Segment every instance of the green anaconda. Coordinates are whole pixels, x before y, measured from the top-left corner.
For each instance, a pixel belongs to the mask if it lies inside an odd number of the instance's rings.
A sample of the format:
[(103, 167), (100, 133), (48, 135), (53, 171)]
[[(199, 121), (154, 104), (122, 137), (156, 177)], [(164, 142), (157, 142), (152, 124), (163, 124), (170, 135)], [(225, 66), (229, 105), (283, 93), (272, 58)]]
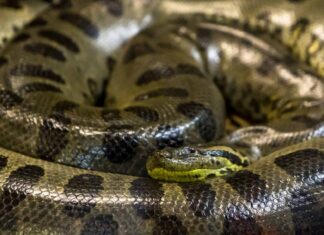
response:
[[(0, 0), (0, 234), (322, 234), (324, 230), (324, 30), (323, 18), (324, 2), (319, 0), (138, 0), (68, 0), (64, 1), (18, 0)], [(206, 177), (211, 174), (225, 177)]]

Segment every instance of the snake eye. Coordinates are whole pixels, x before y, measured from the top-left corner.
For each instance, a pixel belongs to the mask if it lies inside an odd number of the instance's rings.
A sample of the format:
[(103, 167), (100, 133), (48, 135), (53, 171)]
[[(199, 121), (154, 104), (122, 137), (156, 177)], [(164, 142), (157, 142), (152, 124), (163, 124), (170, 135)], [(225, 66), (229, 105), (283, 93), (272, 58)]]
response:
[(194, 148), (190, 147), (186, 147), (185, 150), (188, 154), (192, 154), (197, 152), (198, 151)]
[(250, 163), (246, 160), (244, 160), (242, 164), (244, 167), (248, 166), (249, 164)]

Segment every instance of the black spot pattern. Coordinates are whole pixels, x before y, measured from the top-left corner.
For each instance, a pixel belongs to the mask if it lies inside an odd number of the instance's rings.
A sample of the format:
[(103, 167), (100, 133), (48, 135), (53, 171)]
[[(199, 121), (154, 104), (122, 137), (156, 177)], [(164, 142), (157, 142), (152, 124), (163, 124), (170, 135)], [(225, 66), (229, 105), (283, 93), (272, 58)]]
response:
[(2, 155), (0, 155), (0, 170), (1, 170), (7, 166), (7, 159), (8, 161), (7, 157), (6, 157)]
[(23, 99), (19, 96), (11, 91), (7, 90), (0, 90), (0, 104), (3, 108), (8, 109), (9, 109), (13, 107), (22, 103)]
[(67, 215), (74, 218), (80, 218), (84, 217), (88, 213), (90, 213), (91, 209), (96, 206), (95, 199), (103, 188), (102, 183), (103, 183), (103, 179), (101, 176), (89, 174), (82, 174), (73, 177), (69, 180), (68, 184), (64, 186), (64, 191), (67, 196), (71, 197), (75, 197), (74, 200), (70, 200), (64, 207), (63, 212)]
[(15, 34), (17, 34), (21, 28), (20, 26), (14, 25), (13, 24), (12, 28)]
[(241, 204), (237, 205), (232, 205), (227, 208), (225, 213), (224, 228), (224, 234), (227, 235), (239, 235), (243, 234), (256, 235), (260, 235), (262, 234), (262, 230), (259, 226), (252, 213), (245, 205)]
[(160, 88), (137, 96), (134, 100), (137, 101), (141, 101), (157, 97), (170, 97), (185, 98), (189, 96), (189, 95), (188, 91), (182, 88), (178, 88), (171, 87), (167, 88)]
[(212, 31), (210, 29), (202, 28), (198, 28), (197, 31), (197, 41), (198, 41), (200, 46), (204, 49), (206, 48), (212, 39)]
[(129, 190), (131, 195), (135, 198), (136, 201), (133, 206), (137, 213), (141, 218), (146, 219), (157, 217), (161, 215), (160, 202), (164, 194), (163, 191), (162, 184), (158, 182), (151, 179), (145, 178), (140, 178), (133, 181)]
[(60, 153), (63, 148), (67, 145), (68, 139), (67, 135), (69, 131), (67, 125), (71, 124), (71, 120), (64, 115), (64, 112), (78, 107), (78, 105), (72, 102), (68, 101), (60, 101), (54, 106), (51, 114), (48, 118), (44, 120), (40, 128), (39, 135), (37, 141), (36, 155), (45, 160), (53, 161), (56, 155)]
[(237, 165), (246, 166), (248, 165), (248, 163), (247, 161), (241, 162), (240, 158), (236, 155), (232, 153), (227, 151), (217, 150), (208, 150), (200, 153), (203, 155), (215, 156), (214, 157), (220, 156), (227, 159), (231, 162)]
[(143, 42), (140, 43), (132, 44), (127, 50), (125, 54), (123, 59), (123, 63), (128, 63), (133, 61), (137, 58), (146, 55), (151, 54), (155, 52), (151, 46), (147, 43)]
[(179, 185), (182, 189), (184, 195), (185, 195), (186, 199), (189, 204), (189, 209), (193, 211), (195, 216), (204, 218), (207, 217), (212, 216), (214, 215), (216, 211), (215, 204), (215, 200), (216, 192), (212, 190), (212, 188), (210, 184), (202, 183), (182, 183), (184, 184), (179, 184)]
[(72, 7), (73, 5), (71, 1), (72, 0), (67, 0), (55, 2), (51, 1), (53, 0), (48, 0), (48, 2), (50, 2), (56, 10), (57, 9), (66, 9)]
[(30, 37), (30, 35), (26, 33), (21, 33), (19, 34), (15, 37), (13, 38), (12, 42), (17, 43), (23, 42), (29, 39)]
[(174, 215), (169, 215), (171, 216), (162, 216), (157, 218), (156, 220), (156, 224), (153, 229), (153, 234), (156, 235), (184, 235), (188, 234), (186, 227), (184, 227), (181, 221)]
[(159, 113), (156, 111), (148, 107), (140, 106), (130, 106), (126, 108), (125, 107), (124, 111), (133, 113), (140, 118), (141, 118), (146, 121), (151, 122), (155, 122), (159, 120)]
[[(314, 35), (311, 35), (311, 39), (307, 46), (305, 50), (306, 54), (306, 58), (305, 62), (306, 64), (311, 65), (312, 65), (311, 60), (311, 58), (314, 58), (318, 52), (322, 50), (324, 46), (324, 45), (321, 41), (319, 46), (315, 51), (311, 51), (311, 47), (315, 41), (316, 42), (318, 40), (318, 36)], [(292, 71), (299, 71), (301, 70), (295, 69)], [(316, 75), (314, 76), (317, 77), (319, 76), (314, 73), (316, 72), (312, 72)], [(315, 86), (314, 86), (310, 89), (315, 89)], [(309, 66), (311, 67), (313, 66)], [(309, 74), (311, 74), (310, 72)]]
[(64, 123), (65, 124), (70, 124), (69, 118), (65, 117), (64, 113), (65, 111), (69, 111), (74, 109), (78, 107), (79, 105), (73, 102), (66, 100), (62, 101), (58, 101), (60, 102), (56, 103), (52, 110), (52, 112), (51, 117), (55, 119)]
[[(249, 107), (255, 112), (253, 113), (259, 114), (261, 110), (260, 108), (260, 104), (259, 101), (255, 100), (257, 99), (251, 98), (250, 97), (250, 101), (248, 103)], [(264, 117), (259, 118), (262, 120), (263, 118)], [(247, 92), (246, 94), (248, 94)]]
[(316, 149), (302, 149), (304, 150), (299, 150), (279, 157), (275, 159), (274, 163), (278, 166), (284, 170), (290, 175), (297, 178), (299, 181), (303, 181), (307, 180), (316, 181), (312, 183), (323, 183), (323, 178), (321, 181), (320, 177), (313, 177), (324, 171), (324, 153)]
[(119, 126), (112, 126), (107, 129), (103, 142), (105, 154), (105, 157), (111, 162), (120, 164), (129, 160), (134, 157), (135, 157), (136, 153), (136, 149), (139, 144), (139, 140), (137, 134), (133, 131), (131, 126), (125, 125)]
[(89, 103), (93, 102), (92, 101), (92, 100), (87, 93), (83, 92), (82, 91), (82, 95), (85, 101)]
[(59, 88), (55, 86), (49, 84), (36, 82), (34, 83), (32, 83), (24, 85), (19, 88), (19, 94), (23, 96), (30, 93), (37, 92), (49, 92), (62, 93), (62, 90)]
[(305, 30), (310, 23), (309, 19), (305, 18), (301, 18), (299, 19), (298, 19), (294, 25), (292, 27), (293, 30), (299, 28), (300, 26), (301, 30)]
[[(309, 189), (303, 190), (305, 189), (297, 189), (292, 193), (291, 198), (289, 202), (289, 206), (291, 210), (293, 223), (294, 222), (295, 234), (323, 234), (324, 230), (324, 209), (322, 204), (312, 194)], [(323, 181), (322, 184), (323, 186)]]
[(31, 28), (36, 27), (43, 26), (47, 25), (47, 21), (45, 19), (41, 18), (37, 18), (35, 19), (26, 25), (26, 28)]
[(161, 66), (159, 67), (145, 71), (137, 80), (135, 84), (140, 86), (148, 84), (154, 81), (157, 81), (163, 79), (168, 79), (174, 76), (175, 76), (176, 73), (174, 69), (170, 67), (165, 66)]
[(196, 67), (192, 65), (188, 64), (178, 64), (175, 69), (168, 66), (160, 66), (146, 71), (141, 75), (139, 77), (135, 83), (139, 86), (145, 85), (149, 83), (163, 79), (169, 79), (175, 76), (176, 75), (194, 75), (201, 78), (205, 78), (204, 74)]
[(106, 61), (106, 65), (108, 70), (110, 74), (110, 76), (116, 63), (116, 60), (115, 59), (111, 57), (107, 57)]
[(102, 117), (106, 122), (110, 122), (112, 120), (117, 120), (121, 118), (120, 111), (116, 109), (106, 109), (102, 110)]
[(273, 71), (275, 64), (275, 63), (272, 59), (268, 58), (266, 59), (264, 59), (259, 67), (258, 66), (256, 70), (259, 71), (257, 72), (264, 76), (268, 75), (271, 71)]
[(81, 232), (81, 235), (94, 235), (92, 234), (101, 235), (113, 235), (118, 234), (118, 224), (114, 219), (112, 215), (108, 214), (100, 214), (96, 216), (91, 218), (85, 222), (84, 226)]
[(3, 37), (2, 40), (2, 41), (4, 44), (8, 42), (8, 38), (7, 37)]
[(297, 3), (304, 2), (306, 0), (288, 0), (288, 2)]
[(103, 0), (103, 2), (107, 8), (108, 12), (114, 16), (118, 17), (122, 16), (123, 12), (123, 5), (121, 0)]
[(204, 76), (202, 72), (196, 67), (190, 64), (181, 64), (177, 65), (176, 69), (176, 73), (178, 74), (185, 75), (183, 74), (189, 75), (193, 75), (204, 78)]
[(20, 0), (7, 0), (2, 3), (0, 3), (1, 8), (2, 7), (6, 7), (10, 8), (17, 9), (17, 10), (22, 8), (22, 6), (20, 2)]
[(52, 30), (42, 30), (37, 33), (42, 37), (48, 39), (62, 46), (68, 50), (75, 53), (81, 52), (77, 44), (69, 37), (59, 32)]
[[(241, 43), (247, 47), (253, 47), (253, 45), (252, 41), (246, 38), (242, 38), (241, 41)], [(245, 26), (249, 28), (247, 30), (251, 30), (249, 29), (251, 27), (248, 25)]]
[(0, 228), (6, 230), (14, 228), (16, 223), (16, 219), (14, 215), (11, 211), (17, 206), (25, 199), (27, 195), (33, 192), (33, 187), (40, 179), (44, 175), (44, 171), (41, 167), (33, 165), (28, 165), (19, 168), (11, 173), (5, 183), (3, 187), (2, 192), (0, 195)]
[[(271, 14), (269, 11), (265, 10), (261, 11), (256, 15), (256, 19), (259, 21), (259, 25), (255, 25), (257, 26), (252, 29), (250, 29), (248, 30), (256, 35), (261, 35), (267, 30), (262, 26), (265, 25), (271, 25)], [(279, 26), (274, 26), (275, 28), (269, 32), (269, 30), (266, 32), (272, 37), (276, 37), (281, 34), (282, 28), (278, 27)]]
[[(98, 107), (102, 107), (105, 106), (106, 103), (105, 103), (107, 96), (107, 92), (103, 91), (101, 91), (100, 93), (99, 91), (99, 95), (98, 93), (95, 101), (95, 104), (94, 105)], [(108, 77), (105, 77), (101, 80), (103, 80), (103, 85), (100, 87), (104, 87), (104, 88), (108, 86), (109, 81), (110, 77), (110, 73)]]
[(310, 117), (306, 115), (297, 115), (299, 116), (295, 116), (291, 118), (291, 120), (296, 122), (300, 122), (305, 125), (305, 126), (309, 128), (313, 127), (318, 124), (320, 120)]
[(178, 112), (187, 117), (192, 119), (196, 119), (195, 124), (202, 139), (207, 142), (212, 140), (215, 137), (217, 129), (216, 128), (216, 122), (214, 118), (213, 114), (211, 110), (207, 108), (202, 104), (194, 102), (189, 102), (187, 103), (183, 103), (179, 105), (178, 104), (177, 110)]
[(156, 146), (160, 149), (162, 149), (166, 147), (181, 147), (184, 143), (184, 137), (182, 131), (177, 127), (173, 127), (169, 125), (161, 125), (157, 127), (157, 132), (156, 132), (154, 137), (156, 141)]
[(226, 182), (231, 185), (231, 187), (237, 191), (247, 202), (260, 204), (261, 206), (265, 207), (266, 203), (268, 200), (267, 185), (265, 181), (261, 179), (259, 175), (253, 173), (247, 170), (242, 170), (237, 172), (233, 175), (232, 176), (227, 178)]
[(4, 57), (0, 57), (0, 68), (8, 63), (8, 60)]
[(88, 83), (89, 90), (92, 96), (92, 97), (96, 97), (98, 88), (97, 85), (96, 81), (94, 79), (90, 78), (87, 79), (87, 85)]
[[(250, 116), (251, 110), (256, 114), (259, 114), (257, 118), (256, 116), (254, 119), (260, 121), (264, 121), (264, 115), (260, 114), (261, 109), (260, 108), (260, 101), (258, 100), (254, 97), (251, 97), (248, 95), (253, 94), (253, 89), (252, 85), (247, 83), (240, 87), (241, 91), (242, 97), (241, 99), (237, 99), (235, 103), (236, 103), (235, 106), (238, 107), (243, 107), (241, 113), (242, 115), (247, 117)], [(242, 101), (243, 98), (245, 98), (247, 105), (245, 105)], [(230, 96), (232, 92), (228, 92), (228, 93)], [(236, 87), (237, 89), (239, 88), (237, 87)]]
[(303, 71), (310, 76), (312, 76), (316, 78), (319, 78), (319, 76), (315, 71), (308, 67), (304, 68), (303, 67)]
[(62, 62), (66, 61), (66, 59), (63, 53), (63, 52), (52, 46), (48, 44), (37, 42), (33, 43), (27, 44), (24, 46), (24, 50), (28, 52), (36, 55), (40, 55)]
[(31, 76), (45, 79), (51, 81), (56, 82), (61, 84), (65, 84), (65, 82), (62, 77), (58, 74), (49, 69), (45, 69), (41, 66), (43, 65), (25, 64), (19, 64), (11, 69), (10, 71), (10, 75), (17, 76)]
[(291, 192), (291, 198), (288, 202), (288, 206), (290, 207), (296, 234), (322, 234), (324, 231), (324, 226), (323, 222), (324, 218), (324, 210), (322, 205), (314, 195), (314, 191), (318, 190), (318, 187), (322, 187), (324, 182), (322, 175), (324, 171), (324, 154), (322, 151), (315, 149), (302, 149), (279, 157), (273, 162), (278, 166), (301, 183), (301, 187), (296, 188), (295, 190)]
[(69, 23), (79, 29), (84, 33), (91, 38), (97, 38), (99, 35), (99, 31), (95, 25), (88, 19), (81, 15), (76, 13), (70, 13), (66, 12), (60, 14), (60, 19)]
[(310, 21), (306, 18), (301, 18), (297, 20), (294, 25), (291, 26), (291, 31), (294, 31), (298, 29), (300, 30), (298, 35), (295, 41), (295, 44), (298, 40), (300, 35), (306, 30), (310, 23)]
[(174, 44), (165, 42), (158, 42), (157, 45), (159, 47), (172, 50), (176, 50), (178, 49)]

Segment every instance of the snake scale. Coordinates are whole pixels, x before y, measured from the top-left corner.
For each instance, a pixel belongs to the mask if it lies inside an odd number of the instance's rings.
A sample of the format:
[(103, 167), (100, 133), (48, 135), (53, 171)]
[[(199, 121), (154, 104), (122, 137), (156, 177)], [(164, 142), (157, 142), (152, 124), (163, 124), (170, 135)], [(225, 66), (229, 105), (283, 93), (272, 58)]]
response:
[[(323, 1), (317, 0), (186, 0), (68, 0), (64, 1), (18, 0), (0, 0), (0, 234), (258, 234), (324, 234), (324, 82), (324, 48)], [(193, 182), (166, 182), (162, 179), (186, 181), (188, 176)], [(223, 177), (205, 177), (210, 174), (228, 175)], [(151, 176), (162, 180), (155, 180), (148, 177), (147, 170)], [(247, 158), (253, 162), (248, 166)]]

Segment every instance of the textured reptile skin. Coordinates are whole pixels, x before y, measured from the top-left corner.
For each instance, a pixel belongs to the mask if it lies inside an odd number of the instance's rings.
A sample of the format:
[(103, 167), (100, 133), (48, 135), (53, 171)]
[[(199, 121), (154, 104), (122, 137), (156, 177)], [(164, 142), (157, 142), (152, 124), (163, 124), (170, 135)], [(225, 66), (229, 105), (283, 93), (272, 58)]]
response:
[[(324, 232), (324, 137), (324, 95), (323, 2), (316, 0), (296, 1), (276, 0), (270, 2), (257, 0), (218, 1), (88, 0), (50, 1), (8, 1), (0, 0), (0, 131), (0, 234), (231, 234), (320, 234)], [(147, 178), (145, 164), (148, 156), (159, 150), (199, 144), (208, 145), (220, 144), (228, 145), (250, 156), (254, 163), (226, 178), (213, 178), (197, 183), (166, 183)], [(234, 121), (242, 117), (243, 126)]]

